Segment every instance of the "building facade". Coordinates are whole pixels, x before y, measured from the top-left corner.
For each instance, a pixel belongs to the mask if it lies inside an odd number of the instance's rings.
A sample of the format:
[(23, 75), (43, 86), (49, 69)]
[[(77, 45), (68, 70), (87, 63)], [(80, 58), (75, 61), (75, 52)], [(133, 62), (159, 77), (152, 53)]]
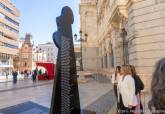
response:
[(40, 51), (38, 52), (42, 52), (46, 53), (46, 58), (47, 60), (46, 61), (51, 63), (55, 63), (56, 65), (56, 61), (58, 50), (57, 48), (54, 44), (54, 43), (49, 42), (44, 44), (39, 44), (36, 48), (36, 50)]
[(19, 19), (20, 13), (16, 7), (8, 0), (0, 0), (0, 75), (3, 75), (4, 72), (11, 73), (12, 68), (16, 66), (13, 66), (13, 59), (18, 53), (18, 48), (19, 30)]
[[(95, 39), (96, 45), (92, 47), (95, 48), (96, 46), (96, 55), (90, 53), (91, 49), (85, 52), (83, 50), (83, 55), (90, 54), (88, 58), (83, 57), (83, 61), (88, 61), (87, 63), (84, 62), (84, 67), (92, 64), (97, 66), (96, 72), (109, 77), (112, 73), (114, 71), (114, 67), (118, 65), (130, 64), (135, 66), (138, 74), (141, 76), (147, 88), (149, 87), (151, 76), (153, 72), (155, 64), (158, 60), (165, 56), (165, 9), (164, 11), (165, 4), (165, 0), (81, 0), (80, 3), (81, 30), (87, 32), (85, 33), (90, 34), (88, 39)], [(97, 62), (87, 60), (93, 57), (97, 58)], [(88, 41), (86, 46), (84, 46), (84, 50), (87, 46), (94, 42), (89, 40)]]
[(42, 50), (40, 49), (42, 48), (38, 49), (38, 46), (33, 46), (33, 54), (32, 59), (33, 57), (32, 62), (32, 69), (35, 69), (36, 67), (36, 63), (38, 62), (42, 63), (47, 62), (47, 59), (46, 52)]
[(22, 46), (19, 50), (19, 70), (20, 72), (24, 72), (26, 70), (32, 71), (32, 51), (33, 47), (31, 42), (32, 36), (31, 34), (26, 34), (24, 42), (22, 45)]
[(80, 1), (80, 30), (82, 33), (82, 39), (85, 39), (85, 33), (88, 36), (85, 42), (80, 42), (82, 47), (82, 56), (83, 70), (88, 71), (96, 71), (98, 68), (98, 55), (97, 57), (98, 49), (98, 42), (97, 38), (98, 34), (97, 29), (98, 31), (97, 24), (97, 11), (96, 4), (95, 0), (88, 0), (84, 1)]

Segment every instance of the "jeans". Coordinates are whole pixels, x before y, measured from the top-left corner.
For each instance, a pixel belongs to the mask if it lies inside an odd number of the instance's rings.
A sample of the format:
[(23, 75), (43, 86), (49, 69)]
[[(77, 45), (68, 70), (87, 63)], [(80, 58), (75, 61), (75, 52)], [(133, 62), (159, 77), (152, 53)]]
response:
[(119, 105), (120, 109), (119, 110), (119, 114), (134, 114), (135, 108), (136, 107), (131, 108), (125, 107), (123, 103), (123, 101), (121, 95), (120, 96), (120, 100)]

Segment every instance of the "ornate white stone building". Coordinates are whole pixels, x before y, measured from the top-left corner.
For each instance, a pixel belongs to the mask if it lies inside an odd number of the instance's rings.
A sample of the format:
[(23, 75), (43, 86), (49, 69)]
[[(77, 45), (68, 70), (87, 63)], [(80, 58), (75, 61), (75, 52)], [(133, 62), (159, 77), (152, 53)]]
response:
[(96, 73), (100, 73), (108, 77), (112, 74), (115, 66), (120, 65), (126, 64), (130, 64), (135, 66), (138, 73), (142, 78), (145, 83), (146, 87), (150, 87), (148, 85), (150, 81), (152, 72), (153, 72), (155, 63), (160, 59), (165, 56), (165, 0), (80, 0), (80, 6), (81, 28), (82, 32), (88, 34), (88, 38), (87, 42), (82, 44), (83, 48), (83, 66), (85, 71), (90, 71)]
[(40, 44), (37, 46), (37, 50), (40, 52), (42, 52), (46, 53), (46, 56), (47, 60), (46, 61), (51, 63), (55, 63), (56, 65), (56, 60), (58, 51), (57, 47), (53, 44), (55, 43), (49, 42), (48, 42), (44, 44)]

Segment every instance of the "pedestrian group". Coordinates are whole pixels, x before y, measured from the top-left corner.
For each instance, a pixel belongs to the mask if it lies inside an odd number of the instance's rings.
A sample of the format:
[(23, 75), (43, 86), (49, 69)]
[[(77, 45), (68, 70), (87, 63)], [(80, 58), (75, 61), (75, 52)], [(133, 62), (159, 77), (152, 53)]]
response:
[(136, 73), (135, 67), (131, 65), (125, 65), (123, 66), (117, 66), (115, 70), (115, 72), (112, 76), (112, 82), (114, 86), (114, 90), (117, 102), (117, 113), (120, 114), (143, 114), (143, 109), (140, 98), (141, 96), (141, 90), (145, 89), (144, 88), (144, 85), (140, 78)]
[[(117, 66), (113, 75), (112, 76), (112, 82), (117, 103), (117, 114), (144, 114), (144, 111), (141, 100), (141, 92), (144, 88), (144, 85), (142, 81), (138, 75), (137, 75), (135, 67), (132, 65), (125, 65), (121, 66)], [(157, 63), (155, 71), (153, 74), (153, 76), (151, 84), (151, 89), (152, 97), (148, 104), (150, 110), (152, 114), (165, 114), (165, 71), (165, 58), (163, 58)]]
[[(38, 73), (38, 68), (37, 67), (31, 72), (30, 70), (26, 70), (23, 72), (21, 72), (21, 76), (24, 76), (24, 79), (28, 79), (31, 74), (32, 76), (32, 81), (35, 82), (36, 82), (37, 77)], [(12, 72), (13, 79), (13, 83), (16, 84), (17, 83), (18, 75), (19, 74), (17, 70), (15, 69), (13, 69)]]

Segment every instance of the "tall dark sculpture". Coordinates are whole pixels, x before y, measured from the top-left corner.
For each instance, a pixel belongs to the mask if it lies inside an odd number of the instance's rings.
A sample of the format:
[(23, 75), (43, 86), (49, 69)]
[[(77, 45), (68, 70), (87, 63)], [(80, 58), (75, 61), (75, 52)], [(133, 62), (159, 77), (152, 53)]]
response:
[(74, 20), (73, 14), (71, 9), (67, 6), (62, 9), (61, 16), (57, 17), (56, 20), (58, 30), (53, 35), (53, 40), (55, 44), (58, 48), (58, 54), (56, 67), (56, 71), (54, 83), (52, 98), (50, 113), (51, 114), (80, 114), (80, 103), (79, 96), (77, 79), (76, 70), (76, 66), (74, 50), (72, 33), (72, 29), (71, 25), (73, 24)]

